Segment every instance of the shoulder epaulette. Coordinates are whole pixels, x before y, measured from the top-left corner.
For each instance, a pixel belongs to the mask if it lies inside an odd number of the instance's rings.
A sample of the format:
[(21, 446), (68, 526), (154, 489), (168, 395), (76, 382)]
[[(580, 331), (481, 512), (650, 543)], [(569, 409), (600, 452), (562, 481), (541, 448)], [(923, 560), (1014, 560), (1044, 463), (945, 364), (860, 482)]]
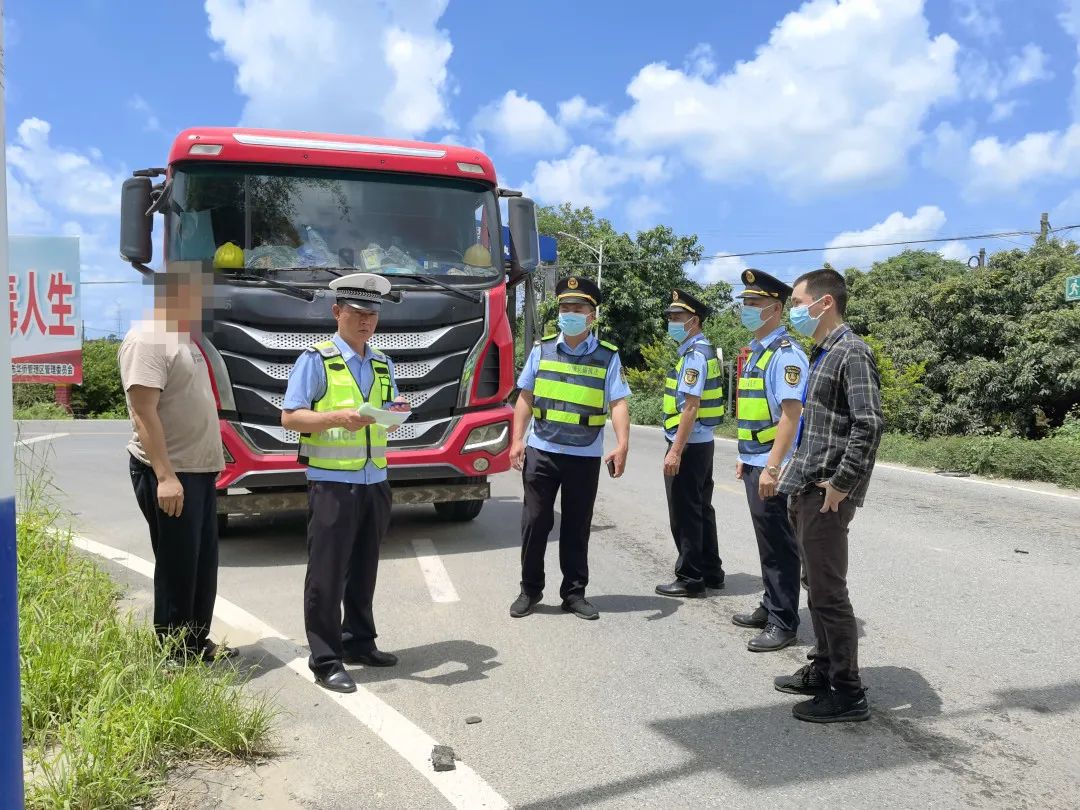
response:
[(604, 347), (612, 351), (616, 352), (620, 351), (619, 350), (618, 346), (612, 343), (605, 340), (599, 340), (599, 344)]
[(327, 341), (327, 342), (316, 344), (308, 348), (307, 351), (317, 352), (325, 358), (331, 358), (339, 356), (341, 353), (337, 346), (331, 341)]
[(384, 362), (388, 359), (388, 355), (384, 352), (380, 351), (369, 345), (368, 348), (371, 352), (373, 358)]
[(780, 347), (785, 348), (790, 347), (792, 344), (790, 340), (785, 338), (780, 341)]

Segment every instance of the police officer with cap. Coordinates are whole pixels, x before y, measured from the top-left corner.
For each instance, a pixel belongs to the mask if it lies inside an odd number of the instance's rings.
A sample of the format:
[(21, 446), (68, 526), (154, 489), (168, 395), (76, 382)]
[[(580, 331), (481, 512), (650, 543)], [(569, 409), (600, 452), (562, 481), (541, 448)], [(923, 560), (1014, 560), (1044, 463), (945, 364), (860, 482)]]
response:
[(386, 277), (358, 272), (335, 279), (329, 284), (337, 298), (332, 310), (338, 329), (331, 339), (313, 345), (300, 355), (291, 373), (282, 408), (282, 427), (299, 432), (299, 461), (307, 467), (309, 502), (308, 533), (308, 563), (304, 592), (304, 620), (310, 651), (309, 665), (319, 685), (336, 692), (354, 692), (357, 686), (342, 664), (394, 666), (397, 656), (377, 650), (372, 606), (381, 542), (389, 527), (392, 496), (386, 473), (387, 433), (395, 430), (357, 411), (364, 404), (391, 411), (409, 411), (409, 404), (398, 394), (391, 360), (368, 344), (378, 323), (381, 306), (392, 288)]
[(790, 457), (800, 421), (809, 365), (802, 347), (789, 336), (782, 322), (783, 309), (793, 290), (790, 286), (759, 270), (746, 269), (741, 276), (746, 289), (741, 293), (741, 323), (755, 335), (750, 344), (751, 354), (743, 368), (738, 385), (737, 407), (739, 450), (736, 475), (744, 484), (757, 541), (765, 592), (760, 604), (752, 611), (733, 615), (734, 624), (762, 630), (748, 642), (748, 650), (758, 652), (777, 651), (796, 642), (800, 588), (800, 558), (793, 529), (788, 516), (787, 497), (777, 493), (781, 468)]
[(516, 405), (511, 460), (513, 467), (523, 472), (524, 496), (522, 520), (521, 591), (509, 611), (514, 619), (530, 615), (541, 598), (545, 584), (544, 563), (547, 540), (554, 523), (554, 502), (561, 487), (560, 564), (563, 576), (560, 591), (563, 609), (585, 619), (598, 619), (598, 611), (584, 596), (589, 577), (587, 556), (593, 510), (603, 452), (604, 426), (610, 414), (616, 437), (617, 447), (604, 458), (614, 478), (623, 474), (629, 443), (628, 389), (617, 347), (590, 332), (602, 297), (598, 286), (587, 278), (569, 277), (556, 285), (559, 333), (542, 338), (529, 354), (517, 383), (520, 391)]
[(678, 555), (673, 583), (656, 586), (657, 594), (674, 597), (703, 597), (707, 588), (722, 589), (725, 577), (719, 554), (715, 513), (712, 505), (713, 475), (714, 427), (720, 424), (724, 415), (722, 373), (715, 349), (702, 332), (702, 323), (713, 310), (685, 290), (676, 289), (671, 294), (671, 302), (665, 311), (668, 321), (668, 333), (678, 344), (679, 361), (666, 375), (663, 403), (664, 429), (668, 447), (663, 463), (670, 524)]

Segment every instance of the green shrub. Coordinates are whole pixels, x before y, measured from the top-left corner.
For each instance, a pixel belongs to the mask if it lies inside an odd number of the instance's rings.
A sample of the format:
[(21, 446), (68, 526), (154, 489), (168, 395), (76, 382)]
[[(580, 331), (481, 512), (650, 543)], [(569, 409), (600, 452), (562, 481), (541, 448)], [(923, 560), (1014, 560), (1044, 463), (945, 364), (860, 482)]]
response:
[(640, 395), (636, 393), (629, 398), (628, 403), (630, 417), (632, 424), (660, 426), (663, 422), (662, 403), (662, 395), (646, 394)]
[(14, 414), (15, 420), (55, 420), (70, 419), (71, 415), (60, 405), (53, 402), (39, 402), (21, 407), (16, 407)]
[(878, 456), (882, 460), (917, 466), (989, 476), (1054, 483), (1065, 487), (1080, 488), (1080, 451), (1075, 440), (1065, 437), (1031, 440), (1008, 436), (945, 437), (923, 440), (900, 434), (890, 433), (883, 436)]
[(125, 408), (125, 398), (119, 372), (118, 357), (119, 341), (106, 339), (87, 341), (83, 344), (83, 382), (81, 386), (72, 386), (72, 406), (75, 413), (81, 416), (95, 416), (105, 413), (117, 413)]

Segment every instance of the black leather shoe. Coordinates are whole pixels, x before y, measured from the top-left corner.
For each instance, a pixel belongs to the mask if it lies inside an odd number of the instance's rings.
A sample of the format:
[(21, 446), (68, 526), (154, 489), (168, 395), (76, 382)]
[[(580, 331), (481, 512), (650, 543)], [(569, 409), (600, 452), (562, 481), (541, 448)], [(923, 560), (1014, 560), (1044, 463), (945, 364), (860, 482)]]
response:
[(870, 711), (863, 689), (851, 695), (843, 695), (832, 690), (821, 693), (810, 700), (801, 702), (792, 707), (793, 716), (797, 719), (809, 722), (820, 723), (851, 722), (865, 721), (870, 719)]
[(395, 666), (398, 662), (398, 656), (374, 648), (368, 651), (358, 652), (346, 652), (344, 658), (344, 663), (352, 665), (360, 665), (376, 667), (390, 667)]
[(802, 667), (792, 675), (774, 678), (774, 688), (778, 691), (791, 694), (804, 695), (816, 695), (828, 691), (828, 678), (815, 667), (809, 664)]
[(701, 598), (706, 595), (704, 586), (693, 586), (681, 579), (668, 584), (664, 584), (656, 586), (655, 591), (659, 595), (671, 597), (694, 598)]
[(542, 594), (532, 596), (522, 591), (512, 604), (510, 608), (510, 616), (514, 618), (521, 618), (529, 615), (534, 611), (535, 605), (539, 603), (542, 598)]
[(595, 607), (582, 596), (576, 595), (571, 596), (564, 600), (561, 606), (564, 611), (573, 613), (582, 619), (591, 620), (595, 620), (599, 618), (599, 612)]
[(768, 652), (780, 650), (795, 643), (797, 639), (795, 632), (784, 630), (773, 624), (768, 624), (763, 631), (748, 642), (747, 649), (753, 652)]
[(355, 692), (357, 688), (353, 679), (344, 669), (340, 664), (335, 664), (322, 675), (316, 674), (315, 681), (318, 685), (328, 690), (341, 693), (350, 693)]
[(811, 647), (806, 654), (807, 660), (813, 661), (817, 656), (819, 651), (816, 643), (815, 646)]
[(760, 605), (751, 612), (736, 613), (732, 617), (733, 624), (743, 627), (763, 629), (768, 625), (768, 612)]
[(709, 578), (705, 578), (705, 586), (707, 589), (718, 590), (723, 589), (725, 585), (725, 577), (723, 573), (719, 577)]

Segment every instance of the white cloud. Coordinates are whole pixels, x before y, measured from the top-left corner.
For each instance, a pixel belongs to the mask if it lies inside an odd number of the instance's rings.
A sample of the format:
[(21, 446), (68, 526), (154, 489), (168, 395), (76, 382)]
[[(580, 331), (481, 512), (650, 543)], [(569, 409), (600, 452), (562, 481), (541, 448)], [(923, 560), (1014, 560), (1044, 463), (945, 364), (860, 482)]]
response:
[[(29, 195), (48, 208), (80, 216), (91, 215), (118, 216), (121, 184), (127, 175), (126, 171), (114, 172), (102, 164), (100, 151), (89, 150), (85, 153), (54, 147), (50, 141), (51, 125), (39, 118), (27, 118), (18, 125), (14, 142), (9, 145), (7, 152), (8, 162), (18, 183), (17, 193), (27, 200)], [(28, 209), (27, 215), (33, 217), (33, 209)]]
[(9, 167), (6, 175), (8, 228), (10, 234), (23, 234), (43, 231), (52, 224), (52, 217), (30, 187), (14, 176)]
[[(836, 268), (865, 267), (904, 250), (906, 246), (899, 245), (861, 248), (837, 249), (845, 246), (864, 245), (935, 238), (946, 223), (946, 216), (938, 206), (920, 206), (910, 218), (899, 211), (890, 214), (885, 220), (863, 230), (842, 232), (829, 242), (823, 259)], [(972, 254), (963, 242), (953, 241), (938, 250), (947, 258), (966, 258)]]
[(942, 245), (937, 252), (941, 254), (946, 259), (961, 261), (965, 263), (976, 253), (966, 242), (955, 240)]
[(660, 149), (678, 150), (710, 180), (733, 180), (762, 175), (797, 196), (824, 188), (854, 184), (896, 175), (904, 169), (908, 151), (924, 137), (920, 127), (932, 105), (956, 93), (956, 42), (945, 34), (930, 38), (921, 0), (810, 0), (779, 23), (754, 58), (715, 78), (704, 73), (712, 64), (697, 50), (689, 73), (656, 63), (645, 66), (627, 86), (634, 105), (616, 122), (616, 137), (632, 149), (653, 153)]
[(1054, 76), (1047, 66), (1049, 61), (1045, 52), (1037, 44), (1029, 43), (1017, 53), (1011, 55), (1002, 66), (988, 60), (977, 52), (969, 52), (961, 70), (962, 79), (967, 93), (970, 97), (996, 103), (1009, 93), (1036, 82), (1050, 79)]
[(664, 175), (664, 160), (659, 157), (630, 157), (601, 154), (593, 146), (581, 145), (573, 149), (567, 157), (558, 160), (537, 162), (532, 179), (526, 185), (527, 193), (545, 203), (556, 204), (568, 201), (577, 206), (588, 206), (601, 209), (611, 204), (615, 190), (631, 182), (648, 184), (660, 180)]
[(1016, 100), (1004, 102), (996, 102), (993, 106), (988, 120), (992, 123), (999, 122), (1008, 118), (1014, 113), (1018, 103)]
[(999, 0), (952, 0), (953, 10), (958, 22), (972, 34), (982, 39), (988, 39), (1002, 34), (1002, 24), (997, 12), (997, 7)]
[(129, 100), (128, 105), (130, 109), (144, 116), (144, 127), (146, 131), (153, 132), (160, 132), (161, 128), (160, 121), (152, 108), (146, 100), (141, 96), (136, 94)]
[(211, 38), (221, 45), (221, 55), (236, 66), (236, 89), (247, 98), (241, 119), (244, 125), (415, 137), (435, 128), (453, 129), (446, 98), (451, 89), (446, 65), (453, 50), (448, 33), (437, 27), (448, 0), (411, 0), (394, 3), (362, 0), (204, 0)]
[(653, 194), (641, 194), (630, 199), (625, 205), (629, 226), (636, 229), (646, 229), (657, 224), (657, 219), (667, 210), (667, 206)]
[(1063, 8), (1058, 18), (1061, 25), (1067, 34), (1075, 39), (1078, 58), (1074, 70), (1074, 83), (1071, 101), (1072, 112), (1074, 120), (1080, 120), (1080, 0), (1063, 0)]
[(741, 284), (741, 273), (749, 266), (742, 257), (720, 256), (722, 257), (705, 259), (691, 272), (697, 279), (706, 283), (712, 283), (718, 281), (725, 281), (736, 284)]
[(607, 114), (601, 107), (590, 105), (582, 95), (577, 95), (558, 104), (558, 121), (564, 127), (587, 126), (607, 119)]
[(974, 196), (987, 192), (1016, 190), (1027, 184), (1041, 180), (1060, 180), (1080, 176), (1080, 124), (1074, 124), (1062, 131), (1033, 132), (1012, 143), (1006, 143), (993, 136), (981, 138), (971, 145), (968, 157), (968, 193)]
[(495, 142), (503, 152), (515, 154), (555, 154), (563, 152), (570, 145), (570, 138), (564, 129), (548, 113), (540, 103), (510, 89), (501, 99), (480, 109), (473, 121), (473, 128)]

